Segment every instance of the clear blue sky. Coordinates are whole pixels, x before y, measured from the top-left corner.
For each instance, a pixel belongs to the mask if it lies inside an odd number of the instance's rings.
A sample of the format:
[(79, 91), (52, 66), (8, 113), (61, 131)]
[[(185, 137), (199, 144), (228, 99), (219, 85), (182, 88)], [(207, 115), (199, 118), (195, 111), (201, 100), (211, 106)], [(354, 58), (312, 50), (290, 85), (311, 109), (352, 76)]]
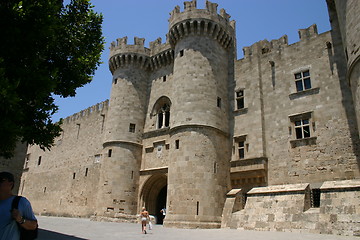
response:
[[(128, 36), (128, 43), (133, 44), (133, 37), (138, 37), (145, 38), (145, 46), (148, 47), (150, 42), (156, 40), (159, 36), (165, 42), (168, 25), (169, 14), (178, 4), (183, 12), (183, 0), (91, 0), (96, 12), (100, 12), (104, 15), (103, 28), (103, 33), (106, 42), (102, 57), (102, 63), (96, 71), (92, 82), (83, 87), (78, 89), (75, 97), (64, 99), (56, 98), (56, 103), (59, 107), (59, 111), (52, 117), (53, 121), (57, 121), (61, 118), (65, 118), (109, 98), (110, 96), (112, 77), (108, 67), (109, 47), (111, 42), (121, 37)], [(329, 19), (325, 0), (212, 0), (218, 4), (218, 12), (222, 7), (231, 15), (231, 19), (236, 21), (237, 46), (238, 50), (238, 59), (243, 57), (242, 48), (264, 39), (270, 40), (279, 38), (285, 34), (288, 36), (289, 44), (299, 41), (297, 29), (306, 28), (315, 23), (318, 28), (318, 32), (322, 33), (330, 30)], [(197, 0), (197, 7), (202, 9), (205, 8), (205, 0)]]

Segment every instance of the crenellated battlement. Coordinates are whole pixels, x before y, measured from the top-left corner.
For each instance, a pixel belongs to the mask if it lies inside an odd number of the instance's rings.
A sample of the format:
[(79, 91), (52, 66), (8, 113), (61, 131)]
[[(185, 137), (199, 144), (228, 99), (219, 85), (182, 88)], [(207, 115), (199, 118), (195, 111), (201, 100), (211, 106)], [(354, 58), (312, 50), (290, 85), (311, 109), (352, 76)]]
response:
[(118, 38), (116, 42), (112, 41), (110, 48), (110, 57), (116, 55), (124, 53), (132, 53), (146, 55), (150, 55), (150, 49), (149, 49), (144, 46), (145, 39), (143, 38), (134, 37), (134, 44), (127, 44), (128, 37), (126, 36), (122, 38)]
[(180, 7), (176, 6), (170, 14), (169, 23), (169, 31), (168, 35), (170, 44), (174, 46), (178, 40), (190, 34), (199, 35), (208, 35), (219, 41), (219, 42), (224, 48), (228, 47), (234, 38), (235, 21), (230, 21), (230, 15), (223, 9), (221, 9), (219, 15), (217, 11), (218, 4), (206, 1), (206, 9), (197, 9), (197, 4), (196, 0), (184, 2), (184, 11), (180, 12)]
[[(287, 35), (284, 35), (278, 39), (276, 39), (269, 41), (265, 39), (257, 42), (250, 46), (246, 47), (243, 48), (244, 58), (246, 58), (250, 56), (259, 54), (260, 55), (266, 54), (275, 50), (289, 46), (288, 43), (288, 39)], [(299, 36), (299, 42), (305, 41), (318, 37), (317, 26), (318, 25), (314, 24), (309, 27), (304, 29), (300, 29), (298, 30)]]
[(278, 39), (273, 40), (269, 41), (265, 39), (257, 42), (250, 46), (246, 47), (243, 48), (244, 57), (246, 58), (252, 55), (263, 54), (269, 53), (275, 49), (276, 50), (288, 45), (288, 39), (287, 35), (284, 35)]
[(159, 67), (172, 63), (174, 58), (174, 52), (169, 42), (163, 43), (161, 38), (159, 38), (154, 41), (150, 42), (150, 48), (146, 48), (144, 45), (145, 39), (134, 37), (134, 45), (127, 44), (127, 37), (117, 38), (117, 43), (114, 42), (111, 44), (110, 51), (109, 68), (112, 73), (118, 68), (123, 67), (129, 64), (136, 65), (141, 68), (145, 70), (149, 69), (153, 70)]
[(151, 57), (151, 61), (150, 66), (151, 70), (170, 64), (174, 61), (174, 51), (171, 47), (170, 43), (167, 40), (166, 43), (162, 44), (162, 40), (163, 39), (159, 38), (154, 41), (150, 43)]
[(299, 29), (298, 31), (299, 37), (301, 41), (304, 40), (308, 40), (314, 37), (318, 36), (317, 26), (318, 25), (314, 24), (309, 27), (304, 29)]
[(170, 12), (169, 24), (169, 28), (170, 28), (178, 22), (185, 20), (185, 19), (200, 18), (210, 19), (216, 22), (220, 22), (226, 25), (229, 23), (230, 15), (226, 13), (225, 9), (220, 9), (220, 13), (218, 15), (217, 9), (218, 5), (217, 3), (213, 3), (209, 1), (206, 1), (206, 8), (204, 9), (198, 9), (197, 6), (197, 1), (195, 0), (191, 0), (193, 1), (185, 1), (184, 4), (184, 11), (182, 12), (180, 11), (180, 7), (176, 6), (172, 12)]
[(171, 47), (170, 43), (169, 42), (167, 38), (165, 43), (162, 43), (162, 38), (160, 37), (154, 41), (150, 42), (150, 46), (151, 56), (154, 56), (162, 52), (169, 50)]
[(80, 119), (86, 118), (90, 116), (95, 113), (97, 113), (97, 114), (101, 112), (107, 111), (109, 106), (109, 100), (105, 100), (105, 101), (98, 103), (90, 107), (72, 115), (67, 117), (63, 120), (63, 124), (70, 124), (68, 123), (74, 122)]
[(109, 68), (112, 73), (118, 68), (130, 64), (137, 64), (141, 68), (147, 69), (150, 61), (149, 58), (151, 50), (144, 46), (145, 39), (143, 38), (134, 37), (134, 44), (127, 44), (127, 36), (122, 38), (118, 38), (116, 43), (114, 42), (111, 43), (110, 52), (109, 64)]

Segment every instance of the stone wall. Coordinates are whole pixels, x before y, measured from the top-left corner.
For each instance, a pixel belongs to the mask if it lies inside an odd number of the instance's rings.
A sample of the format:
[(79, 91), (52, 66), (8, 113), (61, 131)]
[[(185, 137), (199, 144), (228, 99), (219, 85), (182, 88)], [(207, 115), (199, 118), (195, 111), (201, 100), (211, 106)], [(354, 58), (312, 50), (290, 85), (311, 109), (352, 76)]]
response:
[(107, 100), (79, 113), (73, 115), (65, 119), (62, 126), (63, 130), (62, 134), (55, 142), (55, 146), (49, 151), (43, 151), (37, 146), (29, 146), (28, 151), (29, 162), (27, 163), (27, 167), (22, 176), (22, 183), (19, 193), (29, 198), (36, 214), (47, 214), (65, 216), (90, 216), (94, 214), (96, 203), (96, 197), (99, 185), (99, 173), (101, 164), (103, 160), (102, 149), (104, 127), (104, 118), (106, 118), (108, 106)]
[[(343, 67), (336, 58), (330, 32), (317, 35), (316, 26), (312, 26), (307, 29), (299, 30), (301, 40), (291, 45), (280, 41), (260, 41), (249, 48), (245, 48), (245, 58), (236, 63), (235, 89), (244, 89), (246, 105), (245, 109), (234, 111), (235, 120), (234, 135), (246, 136), (247, 150), (244, 159), (265, 156), (268, 160), (267, 184), (271, 185), (276, 184), (309, 182), (322, 182), (326, 180), (347, 179), (360, 177), (358, 159), (356, 153), (359, 143), (356, 133), (355, 115), (354, 115), (350, 88), (340, 79), (344, 79), (344, 75), (339, 75), (338, 69)], [(294, 124), (295, 118), (307, 115), (310, 120), (310, 139), (296, 139)], [(296, 93), (294, 73), (309, 70), (311, 79), (311, 89)]]
[[(360, 176), (359, 139), (355, 113), (358, 106), (355, 104), (349, 84), (357, 83), (358, 71), (355, 67), (350, 77), (346, 75), (347, 64), (339, 29), (346, 25), (343, 21), (330, 31), (318, 35), (316, 25), (299, 30), (300, 41), (289, 45), (286, 35), (271, 41), (263, 40), (244, 48), (244, 59), (234, 60), (235, 44), (234, 23), (223, 9), (217, 15), (217, 4), (206, 1), (206, 9), (196, 9), (196, 0), (185, 2), (184, 13), (177, 7), (171, 12), (168, 39), (163, 45), (160, 38), (150, 43), (150, 49), (144, 46), (144, 38), (134, 38), (134, 45), (127, 44), (127, 37), (121, 38), (111, 45), (110, 70), (113, 74), (111, 99), (90, 108), (65, 119), (63, 125), (64, 132), (50, 152), (41, 150), (36, 146), (29, 146), (19, 193), (30, 198), (36, 213), (66, 216), (92, 216), (98, 220), (120, 219), (131, 222), (141, 207), (146, 206), (152, 214), (158, 212), (157, 199), (167, 186), (167, 216), (164, 225), (172, 227), (226, 227), (262, 230), (297, 231), (351, 235), (359, 235), (359, 180)], [(311, 88), (297, 92), (294, 74), (306, 72), (310, 74)], [(295, 121), (309, 119), (309, 136), (301, 139), (296, 138)], [(159, 110), (166, 102), (170, 112), (168, 125), (159, 126)], [(244, 107), (238, 110), (236, 91), (244, 92)], [(3, 161), (5, 169), (21, 168), (26, 156), (19, 156), (16, 168)], [(320, 190), (320, 207), (314, 207), (314, 197)], [(243, 141), (244, 157), (240, 157), (238, 144)]]
[(359, 236), (360, 232), (360, 207), (359, 203), (360, 197), (359, 192), (360, 180), (346, 180), (344, 181), (334, 181), (324, 182), (320, 188), (320, 206), (315, 208), (311, 204), (311, 189), (309, 184), (280, 185), (253, 189), (246, 194), (247, 198), (244, 209), (233, 213), (231, 220), (227, 222), (226, 227), (242, 229), (280, 231), (305, 232), (342, 235)]

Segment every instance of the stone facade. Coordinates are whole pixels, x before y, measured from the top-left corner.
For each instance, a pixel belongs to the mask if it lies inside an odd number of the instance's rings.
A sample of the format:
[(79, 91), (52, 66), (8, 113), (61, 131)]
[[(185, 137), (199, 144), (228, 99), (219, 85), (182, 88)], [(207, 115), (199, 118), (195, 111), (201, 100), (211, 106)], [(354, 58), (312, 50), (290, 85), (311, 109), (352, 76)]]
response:
[(360, 176), (358, 117), (358, 87), (359, 69), (357, 48), (350, 50), (359, 40), (358, 31), (342, 30), (358, 27), (357, 1), (328, 1), (333, 30), (319, 34), (315, 25), (299, 30), (300, 41), (289, 45), (286, 36), (270, 41), (264, 40), (244, 48), (244, 59), (235, 59), (236, 46), (235, 23), (223, 8), (218, 13), (217, 4), (206, 1), (206, 9), (197, 9), (196, 0), (185, 2), (183, 13), (178, 6), (171, 12), (166, 43), (158, 39), (150, 43), (150, 48), (144, 47), (144, 39), (135, 38), (133, 46), (128, 44), (126, 36), (111, 44), (109, 67), (113, 75), (111, 99), (64, 119), (63, 133), (52, 150), (43, 152), (36, 146), (28, 147), (26, 169), (23, 174), (20, 192), (31, 199), (34, 210), (39, 214), (88, 217), (101, 220), (135, 221), (138, 212), (143, 205), (162, 222), (160, 211), (165, 205), (168, 211), (163, 225), (170, 227), (208, 228), (225, 227), (266, 230), (291, 231), (305, 231), (349, 235), (359, 235), (360, 211), (359, 202)]

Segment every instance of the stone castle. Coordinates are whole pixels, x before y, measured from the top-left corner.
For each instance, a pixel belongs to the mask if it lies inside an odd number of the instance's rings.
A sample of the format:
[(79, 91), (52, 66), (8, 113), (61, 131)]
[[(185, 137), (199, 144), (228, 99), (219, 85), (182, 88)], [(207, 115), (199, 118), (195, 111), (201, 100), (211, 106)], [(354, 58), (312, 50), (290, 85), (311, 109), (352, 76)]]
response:
[(224, 9), (217, 10), (218, 4), (207, 1), (205, 9), (198, 9), (195, 0), (184, 3), (183, 13), (177, 5), (170, 15), (166, 44), (159, 39), (150, 43), (150, 48), (144, 47), (144, 38), (135, 38), (133, 45), (127, 44), (127, 37), (120, 38), (110, 46), (109, 68), (113, 75), (110, 99), (64, 119), (63, 131), (52, 150), (44, 152), (36, 146), (29, 146), (18, 192), (30, 199), (36, 214), (82, 217), (91, 217), (98, 220), (133, 221), (143, 205), (162, 223), (159, 210), (166, 206), (167, 214), (163, 224), (169, 227), (200, 228), (228, 227), (242, 229), (296, 231), (349, 235), (360, 235), (360, 152), (359, 148), (360, 98), (359, 79), (360, 3), (356, 0), (327, 0), (332, 30), (318, 35), (316, 24), (299, 31), (299, 41), (289, 46), (286, 35), (271, 41), (264, 40), (244, 48), (244, 59), (236, 59), (235, 23)]

